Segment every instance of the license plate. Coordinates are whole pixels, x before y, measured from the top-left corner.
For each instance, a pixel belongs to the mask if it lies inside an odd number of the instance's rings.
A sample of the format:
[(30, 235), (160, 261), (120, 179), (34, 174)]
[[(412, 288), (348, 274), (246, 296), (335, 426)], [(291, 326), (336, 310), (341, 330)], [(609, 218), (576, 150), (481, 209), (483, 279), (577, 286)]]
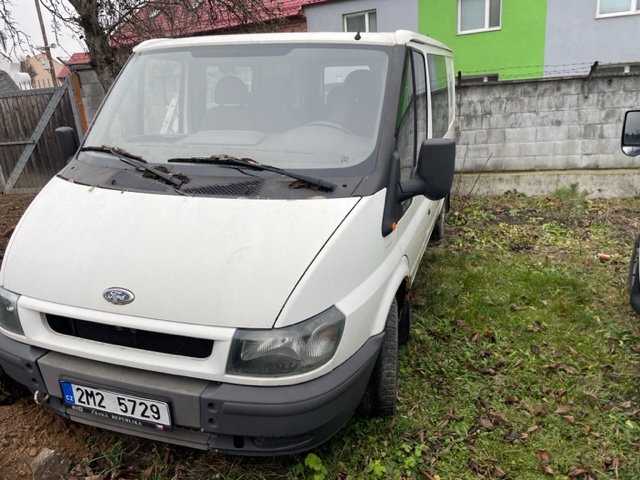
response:
[(94, 415), (134, 425), (151, 427), (161, 430), (171, 430), (171, 421), (169, 403), (110, 391), (99, 388), (90, 387), (65, 381), (60, 381), (64, 401), (76, 410), (89, 412)]

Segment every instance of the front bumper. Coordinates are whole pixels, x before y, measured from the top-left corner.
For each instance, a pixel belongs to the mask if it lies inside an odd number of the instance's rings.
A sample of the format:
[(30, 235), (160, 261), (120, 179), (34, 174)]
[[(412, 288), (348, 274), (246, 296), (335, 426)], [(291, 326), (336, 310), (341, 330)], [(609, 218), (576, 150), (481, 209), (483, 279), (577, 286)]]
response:
[[(8, 375), (31, 389), (49, 395), (48, 408), (74, 421), (123, 433), (190, 447), (243, 455), (267, 455), (290, 454), (309, 450), (327, 441), (344, 425), (354, 412), (362, 398), (382, 342), (384, 333), (371, 338), (351, 358), (328, 374), (302, 384), (270, 387), (227, 384), (164, 374), (102, 363), (46, 350), (17, 342), (0, 334), (0, 364)], [(59, 383), (60, 379), (71, 380), (79, 383), (146, 397), (167, 399), (172, 407), (174, 428), (170, 431), (160, 431), (145, 427), (141, 427), (76, 410), (63, 403)]]

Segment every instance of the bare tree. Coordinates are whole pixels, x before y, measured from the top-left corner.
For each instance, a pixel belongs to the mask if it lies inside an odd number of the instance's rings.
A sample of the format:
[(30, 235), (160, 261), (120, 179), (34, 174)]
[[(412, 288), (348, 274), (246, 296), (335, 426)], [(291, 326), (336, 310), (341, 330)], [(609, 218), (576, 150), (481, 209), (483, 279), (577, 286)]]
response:
[[(40, 0), (42, 7), (49, 11), (54, 19), (53, 26), (56, 39), (62, 25), (69, 26), (86, 44), (93, 65), (103, 86), (108, 89), (134, 45), (145, 39), (163, 37), (179, 37), (226, 31), (277, 31), (282, 24), (279, 20), (282, 16), (281, 0), (63, 0)], [(0, 0), (0, 48), (6, 56), (16, 50), (17, 46), (28, 40), (11, 16), (12, 0)]]

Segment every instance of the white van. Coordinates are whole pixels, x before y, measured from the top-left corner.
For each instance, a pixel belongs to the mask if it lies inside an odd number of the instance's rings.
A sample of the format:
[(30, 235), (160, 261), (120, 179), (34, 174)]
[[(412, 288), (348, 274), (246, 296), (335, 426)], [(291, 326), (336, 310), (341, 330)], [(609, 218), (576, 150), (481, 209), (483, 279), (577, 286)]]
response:
[(407, 296), (430, 236), (441, 237), (454, 167), (453, 125), (455, 108), (451, 50), (430, 38), (406, 31), (391, 33), (307, 33), (244, 35), (152, 40), (139, 45), (114, 84), (78, 150), (71, 129), (58, 131), (61, 150), (71, 161), (36, 197), (10, 239), (0, 274), (0, 363), (7, 374), (32, 389), (38, 402), (74, 421), (166, 442), (236, 454), (267, 455), (301, 452), (325, 442), (347, 422), (359, 405), (369, 415), (391, 415), (396, 403), (397, 345), (408, 338), (409, 316)]

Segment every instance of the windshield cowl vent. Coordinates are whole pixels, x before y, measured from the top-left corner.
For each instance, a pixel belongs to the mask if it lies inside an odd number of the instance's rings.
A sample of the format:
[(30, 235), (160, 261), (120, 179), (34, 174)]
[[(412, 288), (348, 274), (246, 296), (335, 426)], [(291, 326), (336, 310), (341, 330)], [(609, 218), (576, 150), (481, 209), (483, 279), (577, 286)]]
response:
[(262, 189), (264, 184), (264, 180), (254, 180), (256, 181), (240, 182), (224, 185), (212, 185), (194, 186), (180, 189), (184, 193), (198, 195), (223, 196), (231, 196), (235, 197), (254, 196), (259, 194)]

